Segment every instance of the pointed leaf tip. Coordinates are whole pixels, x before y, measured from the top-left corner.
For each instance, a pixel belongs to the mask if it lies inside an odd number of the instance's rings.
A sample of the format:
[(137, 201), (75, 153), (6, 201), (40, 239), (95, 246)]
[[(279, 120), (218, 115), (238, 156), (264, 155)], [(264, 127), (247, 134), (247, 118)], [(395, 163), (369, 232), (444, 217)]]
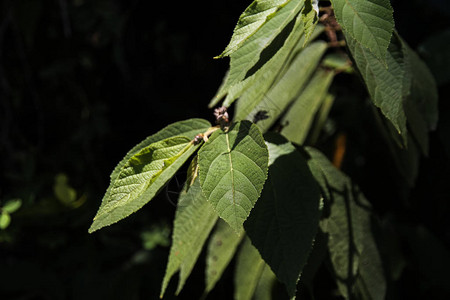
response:
[[(164, 185), (175, 173), (189, 157), (193, 153), (197, 150), (200, 145), (192, 145), (191, 140), (200, 133), (206, 132), (211, 126), (208, 121), (194, 118), (182, 121), (176, 122), (167, 126), (155, 134), (148, 137), (130, 150), (122, 161), (121, 160), (110, 176), (111, 183), (106, 192), (101, 205), (92, 225), (88, 230), (90, 234), (101, 228), (112, 224), (126, 217), (132, 213), (138, 210), (155, 196)], [(117, 188), (114, 184), (121, 181), (123, 182), (124, 168), (128, 168), (128, 172), (134, 170), (130, 165), (130, 160), (140, 153), (145, 154), (140, 152), (149, 147), (155, 147), (159, 142), (172, 138), (180, 139), (180, 137), (185, 139), (186, 144), (186, 148), (177, 155), (162, 160), (162, 168), (148, 179), (148, 187), (143, 180), (140, 191), (134, 189), (134, 196), (139, 195), (142, 191), (142, 195), (126, 199), (127, 193), (117, 195), (116, 199), (112, 199), (112, 194), (117, 192)], [(136, 173), (141, 173), (148, 169), (149, 165), (144, 164), (141, 171), (136, 169)], [(122, 204), (127, 203), (126, 205), (119, 205), (120, 199), (123, 199)], [(158, 165), (161, 165), (161, 160), (159, 160)], [(144, 157), (139, 158), (144, 160)]]

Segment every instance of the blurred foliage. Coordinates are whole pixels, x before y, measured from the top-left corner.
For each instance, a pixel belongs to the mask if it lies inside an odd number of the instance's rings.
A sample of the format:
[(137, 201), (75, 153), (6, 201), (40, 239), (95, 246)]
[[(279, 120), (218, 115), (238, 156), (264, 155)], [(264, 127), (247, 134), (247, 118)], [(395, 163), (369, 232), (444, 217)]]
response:
[[(162, 194), (151, 203), (152, 209), (143, 209), (126, 220), (92, 235), (86, 233), (108, 184), (110, 172), (126, 151), (146, 136), (175, 121), (195, 117), (210, 117), (207, 102), (217, 89), (228, 66), (227, 61), (213, 61), (212, 57), (219, 54), (229, 40), (230, 31), (249, 1), (210, 2), (207, 15), (199, 2), (156, 3), (150, 1), (86, 0), (13, 0), (0, 3), (0, 299), (154, 299), (158, 297), (168, 255), (169, 233), (175, 207)], [(365, 102), (355, 98), (353, 80), (344, 73), (338, 75), (332, 89), (336, 96), (329, 120), (319, 141), (330, 154), (335, 136), (344, 132), (347, 136), (347, 148), (342, 167), (356, 181), (379, 214), (381, 250), (386, 258), (384, 265), (391, 279), (388, 288), (400, 299), (448, 299), (450, 228), (448, 221), (450, 197), (447, 186), (450, 179), (450, 116), (449, 53), (450, 8), (447, 0), (393, 0), (397, 30), (427, 63), (439, 83), (440, 117), (438, 128), (431, 136), (430, 155), (422, 159), (415, 187), (411, 189), (401, 175), (396, 173), (383, 138), (378, 134), (372, 112)], [(313, 289), (317, 299), (330, 299), (330, 291), (336, 289), (323, 264), (317, 271), (315, 279), (299, 292), (300, 299), (310, 299), (309, 289)], [(203, 266), (197, 266), (179, 299), (198, 299), (204, 283)], [(208, 299), (231, 299), (232, 271), (229, 267)], [(171, 299), (177, 282), (171, 282), (166, 298)], [(176, 187), (169, 186), (170, 192), (179, 193)]]

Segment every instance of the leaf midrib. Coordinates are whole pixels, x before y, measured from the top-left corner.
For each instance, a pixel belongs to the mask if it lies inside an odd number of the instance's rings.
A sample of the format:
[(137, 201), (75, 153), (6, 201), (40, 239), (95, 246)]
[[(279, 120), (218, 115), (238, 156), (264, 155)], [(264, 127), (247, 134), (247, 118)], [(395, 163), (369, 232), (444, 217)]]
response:
[[(226, 138), (229, 161), (230, 161), (230, 172), (232, 187), (232, 200), (233, 206), (234, 216), (236, 216), (237, 213), (236, 208), (235, 191), (234, 174), (233, 170), (234, 171), (231, 154), (231, 149), (229, 139), (229, 134), (228, 132), (225, 134)], [(237, 223), (236, 219), (235, 217), (235, 223), (236, 221)]]
[[(373, 39), (377, 45), (378, 48), (380, 48), (380, 46), (379, 42), (377, 38), (372, 32), (371, 28), (364, 20), (360, 15), (356, 9), (354, 8), (352, 4), (350, 4), (349, 0), (345, 0), (346, 4), (347, 5), (351, 8), (354, 13), (355, 17), (356, 17), (368, 28), (370, 33), (373, 38)], [(345, 6), (344, 4), (341, 11), (343, 19), (344, 17), (344, 13), (343, 11)], [(371, 3), (379, 6), (384, 9), (386, 8), (376, 3), (371, 2)], [(356, 34), (348, 32), (352, 35), (356, 39), (355, 35)], [(383, 21), (385, 20), (383, 19), (382, 19)], [(373, 16), (375, 15), (370, 15)], [(378, 28), (381, 29), (383, 28)]]
[[(191, 145), (191, 143), (187, 143), (179, 152), (172, 156), (155, 160), (149, 163), (150, 164), (154, 163), (154, 162), (163, 160), (163, 165), (160, 170), (156, 172), (140, 183), (134, 183), (129, 185), (146, 185), (143, 190), (145, 190), (153, 183), (155, 178), (161, 174), (169, 168), (170, 168), (174, 161), (167, 165), (164, 162), (169, 160), (175, 157), (179, 157), (184, 154)], [(134, 187), (132, 192), (121, 192), (120, 190), (128, 185), (119, 185), (111, 190), (110, 199), (115, 195), (125, 194), (124, 196), (120, 197), (113, 203), (111, 207), (109, 207), (105, 213), (110, 212), (120, 206), (122, 206), (124, 202), (123, 199), (127, 197), (126, 202), (130, 198), (130, 194), (136, 190), (136, 187)], [(123, 182), (125, 178), (129, 178), (127, 177), (119, 179), (120, 178), (116, 179), (116, 183)], [(153, 169), (142, 173), (147, 173), (158, 169)], [(100, 216), (95, 216), (94, 220), (99, 217)], [(138, 174), (133, 174), (132, 177)], [(177, 147), (173, 146), (169, 148)]]

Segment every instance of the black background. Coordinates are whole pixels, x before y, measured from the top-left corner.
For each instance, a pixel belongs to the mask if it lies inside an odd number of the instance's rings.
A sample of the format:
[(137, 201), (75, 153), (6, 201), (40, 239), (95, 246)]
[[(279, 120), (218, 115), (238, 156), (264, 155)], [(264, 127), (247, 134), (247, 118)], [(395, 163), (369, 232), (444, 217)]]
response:
[[(144, 250), (140, 234), (147, 229), (170, 227), (176, 208), (161, 194), (141, 211), (121, 222), (92, 235), (86, 233), (109, 182), (109, 173), (131, 147), (172, 122), (195, 117), (213, 119), (207, 104), (217, 89), (228, 66), (228, 59), (213, 60), (226, 46), (239, 15), (250, 1), (207, 2), (178, 1), (170, 2), (103, 0), (22, 0), (0, 2), (0, 204), (11, 198), (20, 198), (24, 201), (21, 210), (13, 215), (11, 226), (0, 234), (0, 299), (157, 299), (169, 248), (162, 245), (150, 250)], [(416, 187), (410, 191), (398, 177), (377, 140), (366, 137), (370, 133), (353, 129), (363, 122), (362, 128), (371, 127), (359, 117), (358, 105), (349, 113), (339, 113), (339, 96), (334, 116), (340, 129), (349, 133), (348, 156), (363, 156), (366, 163), (362, 166), (346, 158), (342, 169), (354, 177), (378, 212), (381, 220), (395, 219), (407, 235), (416, 233), (417, 225), (427, 228), (445, 253), (450, 245), (450, 228), (448, 224), (450, 168), (449, 87), (445, 80), (440, 86), (440, 121), (438, 130), (431, 135), (430, 158), (423, 158)], [(450, 9), (447, 1), (392, 1), (397, 30), (412, 48), (416, 48), (429, 37), (449, 28)], [(444, 259), (434, 248), (414, 252), (406, 245), (405, 256), (412, 261), (418, 256), (429, 266), (433, 260), (441, 262), (431, 279), (420, 263), (407, 265), (403, 274), (390, 288), (398, 298), (445, 298), (446, 289), (439, 284), (439, 279), (449, 278), (438, 272), (447, 271)], [(65, 207), (53, 196), (54, 177), (59, 173), (65, 173), (78, 194), (86, 196), (86, 204), (76, 209)], [(197, 299), (203, 291), (203, 263), (201, 258), (180, 297), (184, 299)], [(228, 269), (209, 299), (230, 299), (232, 294), (232, 267)], [(333, 284), (327, 272), (321, 272), (316, 282), (326, 287), (318, 292), (318, 299), (332, 299)], [(174, 278), (165, 297), (170, 300), (176, 287)], [(345, 86), (347, 78), (343, 75), (337, 82)], [(171, 183), (170, 189), (177, 191), (177, 184)], [(300, 291), (300, 296), (308, 299), (308, 294)]]

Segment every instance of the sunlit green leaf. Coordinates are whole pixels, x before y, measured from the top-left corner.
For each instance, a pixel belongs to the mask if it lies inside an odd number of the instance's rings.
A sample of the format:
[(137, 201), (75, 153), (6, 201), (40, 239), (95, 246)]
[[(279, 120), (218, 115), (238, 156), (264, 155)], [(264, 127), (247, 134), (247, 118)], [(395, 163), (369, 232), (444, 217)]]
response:
[(235, 231), (225, 222), (219, 219), (217, 226), (211, 237), (208, 245), (206, 261), (205, 281), (205, 293), (210, 292), (214, 287), (220, 278), (233, 257), (240, 242), (243, 236), (242, 230), (238, 236)]
[(229, 55), (235, 51), (277, 13), (278, 10), (290, 0), (255, 0), (241, 15), (235, 28), (230, 42), (224, 51), (217, 59)]
[(175, 272), (180, 271), (180, 278), (178, 283), (177, 294), (181, 291), (195, 264), (202, 249), (204, 244), (218, 217), (202, 193), (198, 180), (196, 180), (186, 193), (186, 186), (180, 195), (175, 216), (173, 233), (172, 238), (172, 243), (165, 275), (162, 283), (161, 296), (162, 297), (171, 278)]
[(306, 0), (305, 2), (305, 6), (301, 13), (302, 13), (305, 35), (304, 44), (306, 44), (314, 31), (316, 25), (318, 21), (318, 13), (319, 15), (318, 6), (318, 0)]
[(260, 255), (257, 249), (253, 246), (248, 238), (246, 238), (238, 253), (237, 257), (234, 281), (234, 286), (235, 290), (234, 295), (234, 300), (251, 300), (255, 292), (257, 286), (260, 281), (264, 269), (268, 267)]
[(266, 264), (262, 273), (254, 294), (254, 299), (257, 300), (272, 300), (272, 292), (276, 283), (277, 283), (277, 279), (275, 275), (268, 265)]
[[(297, 16), (294, 26), (290, 32), (286, 33), (288, 35), (281, 48), (271, 53), (267, 54), (271, 58), (253, 74), (244, 80), (230, 87), (227, 92), (223, 105), (228, 106), (230, 105), (238, 98), (237, 106), (246, 108), (249, 104), (248, 103), (259, 102), (278, 77), (282, 75), (284, 69), (294, 51), (296, 46), (300, 44), (303, 45), (304, 37), (304, 25), (301, 17)], [(235, 113), (237, 116), (239, 108)]]
[(205, 132), (212, 126), (208, 121), (201, 119), (189, 119), (182, 121), (176, 122), (167, 126), (161, 130), (154, 134), (148, 137), (130, 150), (122, 160), (118, 164), (113, 171), (110, 176), (110, 184), (103, 198), (102, 203), (99, 210), (107, 203), (111, 193), (112, 184), (118, 177), (124, 165), (128, 163), (132, 156), (136, 154), (143, 149), (148, 146), (155, 142), (172, 137), (179, 136), (183, 136), (191, 140), (198, 134)]
[(326, 96), (330, 85), (334, 76), (334, 72), (318, 69), (313, 77), (303, 91), (297, 98), (281, 121), (281, 124), (284, 124), (281, 133), (285, 137), (292, 142), (298, 144), (302, 144), (305, 140), (315, 116), (316, 113)]
[(311, 133), (309, 137), (309, 144), (316, 144), (320, 136), (322, 130), (325, 126), (328, 118), (328, 116), (334, 103), (335, 97), (334, 95), (327, 93), (322, 101), (321, 107), (320, 107), (315, 119), (314, 124), (315, 125), (312, 125)]
[(180, 121), (173, 123), (167, 126), (156, 133), (148, 137), (137, 145), (133, 147), (119, 163), (115, 168), (111, 175), (111, 182), (115, 180), (118, 176), (121, 171), (122, 167), (128, 162), (131, 157), (140, 151), (144, 148), (155, 142), (172, 137), (178, 136), (182, 136), (186, 137), (191, 140), (198, 134), (205, 132), (212, 126), (207, 120), (194, 118), (191, 119)]
[(197, 156), (196, 154), (189, 165), (187, 172), (186, 185), (186, 189), (189, 190), (190, 186), (192, 186), (198, 176), (198, 155)]
[(242, 103), (246, 100), (245, 96), (237, 108), (236, 117), (238, 119), (251, 118), (256, 115), (259, 111), (268, 111), (269, 118), (262, 120), (257, 123), (258, 127), (264, 132), (268, 130), (274, 123), (279, 116), (298, 95), (306, 84), (315, 70), (321, 58), (327, 47), (325, 42), (320, 41), (311, 44), (300, 52), (294, 59), (284, 74), (267, 92), (258, 103), (256, 99), (249, 101), (247, 106), (243, 107)]
[(6, 212), (10, 214), (16, 212), (22, 205), (22, 200), (20, 199), (10, 199), (12, 200), (8, 200), (1, 209)]
[[(239, 97), (238, 105), (245, 104), (240, 106), (246, 107), (248, 102), (252, 103), (255, 98), (257, 104), (273, 84), (283, 75), (299, 52), (305, 45), (304, 25), (302, 16), (299, 14), (295, 20), (293, 27), (290, 25), (282, 32), (280, 36), (285, 39), (283, 45), (279, 41), (280, 48), (269, 48), (265, 50), (264, 57), (267, 61), (258, 65), (252, 69), (252, 73), (244, 80), (228, 88), (225, 93), (226, 95), (223, 105), (228, 107)], [(324, 30), (324, 26), (319, 24), (315, 28), (309, 40), (313, 40)], [(246, 98), (246, 100), (241, 99)]]
[(304, 5), (304, 0), (289, 0), (281, 9), (277, 10), (269, 20), (257, 31), (253, 34), (235, 51), (230, 56), (230, 69), (225, 82), (210, 103), (208, 107), (212, 107), (218, 103), (223, 96), (227, 94), (230, 88), (238, 84), (248, 76), (247, 74), (250, 69), (260, 60), (261, 52), (266, 48), (274, 41), (297, 14)]
[[(208, 121), (201, 119), (188, 119), (190, 120), (180, 121), (169, 125), (153, 135), (148, 137), (129, 151), (125, 157), (115, 168), (111, 175), (111, 182), (104, 196), (98, 212), (105, 212), (105, 206), (111, 206), (112, 191), (115, 187), (114, 183), (118, 181), (121, 174), (126, 166), (134, 156), (144, 149), (156, 142), (173, 137), (183, 137), (190, 140), (194, 139), (196, 135), (207, 131), (211, 126)], [(155, 180), (149, 188), (139, 198), (132, 201), (132, 205), (126, 207), (120, 206), (116, 208), (114, 214), (105, 214), (101, 217), (97, 216), (97, 219), (91, 227), (90, 232), (100, 229), (100, 228), (114, 223), (134, 212), (141, 208), (144, 204), (151, 200), (170, 177), (174, 175), (176, 171), (185, 161), (199, 146), (191, 147), (176, 160), (172, 165), (166, 164), (167, 169), (159, 176)], [(166, 163), (173, 163), (169, 159)], [(141, 199), (141, 201), (136, 200)]]
[(255, 125), (248, 121), (243, 121), (234, 124), (226, 131), (218, 130), (213, 133), (206, 144), (199, 150), (199, 178), (202, 189), (207, 199), (212, 205), (221, 218), (225, 220), (236, 232), (240, 232), (243, 224), (259, 197), (267, 176), (268, 152), (261, 133)]
[(0, 215), (0, 229), (6, 229), (9, 225), (11, 221), (11, 217), (10, 217), (9, 213), (5, 212), (1, 212)]
[(344, 29), (346, 36), (350, 36), (361, 46), (365, 48), (372, 53), (378, 59), (384, 61), (394, 28), (393, 11), (389, 0), (331, 0), (337, 20)]
[(352, 63), (349, 57), (346, 55), (342, 53), (330, 53), (325, 56), (321, 63), (322, 66), (333, 69), (337, 72), (353, 73)]
[[(296, 285), (312, 247), (314, 237), (318, 228), (320, 191), (302, 155), (296, 151), (295, 147), (282, 137), (278, 136), (273, 137), (267, 136), (268, 143), (273, 144), (268, 150), (288, 145), (291, 151), (285, 154), (281, 151), (268, 153), (274, 161), (269, 168), (269, 176), (261, 196), (245, 225), (245, 229), (253, 244), (258, 250), (263, 258), (271, 268), (279, 280), (286, 285), (289, 296), (294, 297), (296, 290)], [(277, 153), (282, 155), (276, 157)]]
[(174, 137), (153, 143), (131, 157), (128, 162), (124, 165), (115, 181), (111, 182), (108, 198), (104, 198), (104, 202), (100, 208), (89, 231), (92, 232), (101, 228), (112, 224), (126, 217), (139, 209), (153, 198), (184, 163), (196, 150), (201, 145), (195, 145), (186, 137)]

